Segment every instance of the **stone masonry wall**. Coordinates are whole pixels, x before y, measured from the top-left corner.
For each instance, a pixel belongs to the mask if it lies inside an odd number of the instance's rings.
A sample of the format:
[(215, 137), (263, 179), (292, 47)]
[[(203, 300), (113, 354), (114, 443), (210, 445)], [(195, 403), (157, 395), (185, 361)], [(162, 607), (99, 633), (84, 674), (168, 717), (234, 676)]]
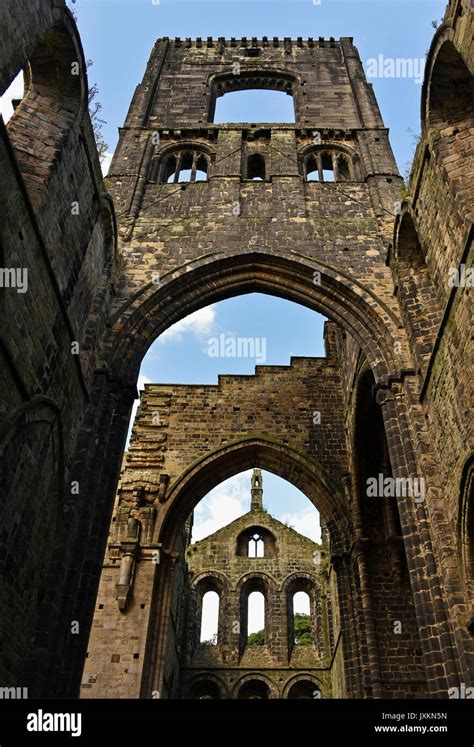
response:
[[(190, 545), (186, 555), (190, 583), (186, 601), (187, 625), (183, 632), (187, 646), (184, 651), (184, 665), (181, 672), (181, 697), (192, 697), (196, 683), (202, 688), (207, 676), (219, 682), (221, 697), (239, 697), (239, 684), (242, 677), (262, 676), (271, 679), (273, 695), (282, 698), (287, 684), (297, 675), (305, 677), (322, 691), (323, 697), (329, 697), (328, 672), (331, 655), (329, 648), (326, 578), (327, 562), (323, 563), (324, 549), (273, 518), (264, 510), (256, 506), (249, 512), (203, 540)], [(246, 601), (249, 590), (261, 589), (266, 601), (265, 645), (251, 646), (246, 645)], [(313, 642), (309, 645), (293, 645), (291, 599), (298, 590), (309, 593)], [(219, 621), (217, 645), (200, 644), (200, 614), (204, 592), (217, 589), (219, 596)], [(246, 540), (238, 541), (243, 535), (261, 529), (269, 531), (271, 539), (266, 541), (264, 557), (247, 557)]]

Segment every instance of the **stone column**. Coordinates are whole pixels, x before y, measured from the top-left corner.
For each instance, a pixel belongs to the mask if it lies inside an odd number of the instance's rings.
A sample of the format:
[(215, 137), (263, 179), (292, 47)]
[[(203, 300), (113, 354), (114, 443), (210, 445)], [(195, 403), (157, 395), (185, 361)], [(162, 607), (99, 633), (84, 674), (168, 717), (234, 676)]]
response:
[[(412, 590), (429, 691), (433, 696), (446, 697), (450, 686), (458, 686), (457, 657), (433, 550), (425, 502), (415, 502), (414, 496), (398, 497), (399, 511)], [(393, 477), (419, 479), (421, 475), (413, 450), (405, 403), (405, 394), (401, 383), (395, 382), (388, 388), (380, 388), (377, 394), (377, 402), (381, 408), (385, 426)]]

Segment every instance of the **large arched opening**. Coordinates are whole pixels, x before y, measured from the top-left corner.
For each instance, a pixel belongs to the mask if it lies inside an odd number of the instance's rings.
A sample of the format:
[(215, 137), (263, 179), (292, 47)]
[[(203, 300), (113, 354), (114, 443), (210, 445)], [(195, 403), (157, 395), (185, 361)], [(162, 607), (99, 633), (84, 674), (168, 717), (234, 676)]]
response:
[[(69, 12), (51, 26), (30, 56), (24, 68), (24, 93), (7, 125), (7, 129), (17, 162), (30, 197), (36, 204), (45, 197), (44, 187), (47, 182), (66, 140), (71, 137), (71, 132), (76, 122), (80, 122), (87, 109), (87, 89), (86, 66), (81, 44)], [(35, 129), (32, 139), (31, 117), (39, 117), (43, 127)]]
[[(473, 146), (474, 138), (473, 132), (474, 118), (472, 112), (472, 102), (474, 95), (474, 76), (455, 45), (454, 32), (452, 28), (444, 26), (439, 29), (433, 41), (427, 61), (427, 69), (422, 96), (422, 123), (448, 183), (462, 212), (467, 216), (471, 207)], [(461, 158), (454, 158), (452, 154), (459, 154)]]
[[(252, 292), (261, 292), (298, 302), (333, 319), (346, 333), (373, 373), (375, 387), (386, 392), (389, 400), (383, 419), (389, 418), (391, 434), (387, 438), (394, 474), (407, 475), (416, 468), (410, 457), (403, 456), (410, 445), (397, 429), (400, 424), (393, 409), (403, 405), (401, 400), (390, 398), (390, 379), (398, 381), (402, 367), (409, 367), (410, 361), (398, 320), (392, 310), (370, 290), (326, 266), (286, 257), (277, 257), (253, 252), (219, 260), (204, 258), (198, 267), (186, 266), (169, 277), (161, 276), (159, 284), (151, 282), (139, 290), (117, 310), (111, 322), (114, 347), (111, 366), (116, 379), (131, 386), (137, 378), (141, 361), (151, 343), (169, 326), (209, 303)], [(285, 443), (268, 442), (258, 433), (246, 439), (228, 443), (191, 465), (165, 487), (153, 538), (164, 548), (158, 597), (163, 603), (161, 609), (155, 611), (148, 647), (155, 652), (165, 645), (166, 606), (169, 602), (170, 590), (164, 568), (180, 546), (180, 532), (194, 506), (219, 481), (257, 465), (287, 479), (301, 489), (319, 509), (330, 538), (331, 551), (342, 556), (351, 536), (347, 506), (347, 493), (342, 475), (329, 475), (304, 454), (300, 454)], [(152, 667), (142, 682), (141, 693), (160, 690), (160, 673)], [(117, 463), (121, 448), (116, 442), (113, 460)], [(343, 657), (350, 657), (350, 646), (347, 642)], [(354, 693), (359, 686), (354, 680)], [(339, 587), (338, 594), (346, 593)]]
[[(306, 456), (298, 453), (287, 444), (279, 444), (261, 437), (253, 437), (243, 441), (227, 445), (191, 466), (170, 488), (169, 498), (163, 506), (163, 519), (160, 526), (156, 527), (156, 540), (163, 549), (159, 575), (154, 596), (157, 602), (151, 616), (153, 622), (147, 646), (150, 659), (147, 674), (142, 684), (142, 693), (155, 688), (161, 675), (159, 662), (167, 647), (167, 626), (171, 618), (168, 605), (172, 597), (172, 559), (178, 551), (183, 523), (203, 496), (224, 480), (231, 476), (256, 465), (285, 479), (297, 487), (321, 512), (322, 521), (327, 529), (330, 546), (333, 551), (341, 550), (348, 545), (350, 533), (348, 508), (342, 487)], [(277, 632), (270, 611), (270, 604), (274, 605), (274, 582), (257, 573), (242, 581), (242, 590), (236, 592), (241, 608), (239, 617), (240, 656), (244, 656), (248, 640), (248, 606), (249, 598), (253, 592), (263, 593), (265, 598), (265, 643), (270, 649), (279, 643), (280, 633), (275, 639)], [(286, 621), (282, 622), (282, 631), (286, 630)], [(341, 610), (340, 615), (344, 617), (345, 612)]]
[[(248, 293), (262, 293), (272, 295), (301, 304), (326, 316), (347, 331), (364, 353), (372, 368), (377, 382), (400, 371), (401, 367), (411, 367), (405, 339), (399, 330), (399, 321), (394, 311), (376, 295), (374, 291), (337, 269), (308, 257), (299, 257), (295, 251), (284, 257), (251, 251), (228, 257), (204, 256), (171, 272), (156, 276), (150, 271), (151, 281), (133, 291), (116, 309), (110, 320), (112, 329), (110, 337), (111, 357), (109, 366), (114, 372), (114, 377), (132, 385), (136, 383), (141, 362), (152, 342), (169, 327), (190, 314), (212, 303)], [(400, 342), (400, 351), (395, 346), (396, 341)]]

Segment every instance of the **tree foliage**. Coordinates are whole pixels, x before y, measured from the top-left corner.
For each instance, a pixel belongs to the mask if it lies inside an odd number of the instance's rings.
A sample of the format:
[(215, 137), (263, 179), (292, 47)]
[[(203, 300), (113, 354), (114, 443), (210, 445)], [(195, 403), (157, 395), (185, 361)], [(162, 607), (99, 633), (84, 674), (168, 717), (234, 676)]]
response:
[[(95, 83), (89, 87), (88, 100), (88, 104), (89, 112), (98, 152), (101, 163), (103, 162), (109, 147), (103, 136), (102, 127), (107, 123), (99, 116), (103, 106), (97, 99), (99, 91), (98, 85)], [(68, 0), (68, 5), (77, 23), (77, 16), (70, 4), (76, 5), (76, 0)], [(93, 65), (93, 61), (89, 59), (86, 64), (88, 69)]]
[(295, 637), (294, 640), (296, 645), (308, 645), (312, 643), (311, 620), (309, 614), (300, 613), (296, 613), (294, 617), (294, 633)]
[(263, 629), (257, 632), (252, 633), (248, 636), (247, 645), (264, 645), (265, 641), (265, 630)]
[[(100, 161), (102, 162), (104, 159), (108, 150), (108, 144), (105, 140), (103, 135), (102, 128), (106, 123), (99, 115), (102, 109), (102, 104), (96, 100), (98, 93), (98, 87), (96, 83), (89, 87), (88, 101), (89, 107), (89, 112), (96, 143)], [(88, 63), (88, 67), (93, 64), (89, 59)]]
[[(308, 645), (312, 643), (311, 620), (309, 614), (300, 613), (296, 613), (294, 617), (294, 642), (298, 645)], [(265, 641), (265, 630), (263, 630), (253, 633), (248, 636), (247, 645), (264, 645)]]

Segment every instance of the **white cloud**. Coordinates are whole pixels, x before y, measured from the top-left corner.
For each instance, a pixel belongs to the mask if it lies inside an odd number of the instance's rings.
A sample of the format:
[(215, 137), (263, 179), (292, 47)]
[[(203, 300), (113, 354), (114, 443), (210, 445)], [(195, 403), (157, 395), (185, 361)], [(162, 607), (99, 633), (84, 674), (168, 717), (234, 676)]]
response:
[(0, 98), (0, 112), (2, 115), (5, 123), (7, 123), (13, 114), (12, 99), (22, 99), (24, 92), (24, 83), (23, 72), (21, 71), (13, 81), (9, 87)]
[(199, 541), (223, 527), (250, 510), (250, 487), (251, 469), (225, 481), (211, 491), (198, 505), (195, 510), (192, 537), (193, 542)]
[(321, 542), (321, 533), (319, 523), (319, 515), (311, 505), (307, 508), (296, 513), (284, 513), (278, 519), (284, 523), (287, 523), (296, 531), (304, 536), (309, 538), (315, 542)]
[(309, 596), (306, 592), (300, 591), (295, 594), (293, 598), (293, 609), (294, 613), (301, 613), (309, 615), (311, 613), (310, 604), (310, 600)]
[(101, 164), (102, 173), (104, 177), (107, 176), (113, 156), (113, 153), (106, 152), (104, 156), (103, 160)]
[(215, 307), (211, 305), (193, 313), (173, 325), (160, 336), (159, 342), (182, 341), (184, 334), (192, 334), (199, 338), (203, 338), (209, 336), (215, 327), (216, 313)]

